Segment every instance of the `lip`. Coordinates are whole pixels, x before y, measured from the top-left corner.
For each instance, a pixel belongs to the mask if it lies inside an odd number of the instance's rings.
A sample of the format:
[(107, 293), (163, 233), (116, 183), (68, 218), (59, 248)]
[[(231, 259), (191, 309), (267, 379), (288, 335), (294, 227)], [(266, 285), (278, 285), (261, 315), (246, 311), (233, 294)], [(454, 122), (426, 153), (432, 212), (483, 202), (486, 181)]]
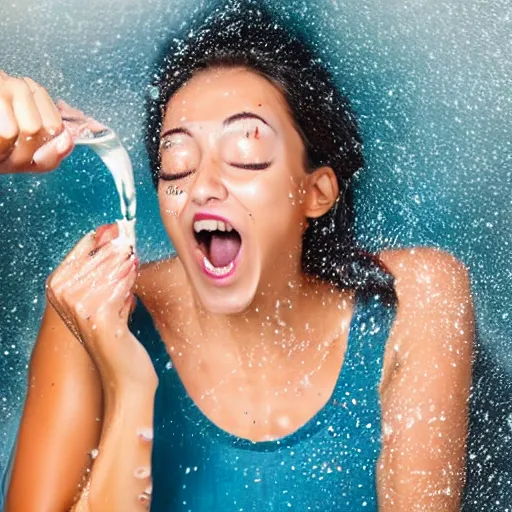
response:
[[(231, 220), (224, 216), (210, 212), (197, 212), (194, 216), (192, 222), (193, 252), (196, 261), (203, 272), (207, 277), (215, 281), (217, 285), (228, 285), (232, 279), (231, 279), (235, 272), (243, 252), (243, 240), (242, 233)], [(193, 229), (193, 225), (196, 221), (200, 221), (203, 220), (217, 220), (231, 225), (239, 234), (242, 240), (240, 248), (233, 262), (233, 267), (229, 273), (222, 276), (218, 276), (210, 272), (204, 265), (204, 258), (205, 256), (199, 247), (196, 241)]]

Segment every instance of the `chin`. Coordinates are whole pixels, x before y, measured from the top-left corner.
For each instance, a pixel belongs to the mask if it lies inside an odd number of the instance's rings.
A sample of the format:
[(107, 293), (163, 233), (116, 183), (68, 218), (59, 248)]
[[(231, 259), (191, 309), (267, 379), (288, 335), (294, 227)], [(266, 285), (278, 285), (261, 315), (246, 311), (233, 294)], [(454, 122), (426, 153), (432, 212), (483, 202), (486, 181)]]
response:
[(210, 313), (216, 315), (221, 315), (225, 316), (236, 315), (243, 313), (249, 308), (253, 301), (254, 295), (250, 297), (241, 297), (238, 295), (230, 295), (225, 293), (223, 297), (215, 296), (217, 297), (205, 297), (198, 296), (204, 309)]

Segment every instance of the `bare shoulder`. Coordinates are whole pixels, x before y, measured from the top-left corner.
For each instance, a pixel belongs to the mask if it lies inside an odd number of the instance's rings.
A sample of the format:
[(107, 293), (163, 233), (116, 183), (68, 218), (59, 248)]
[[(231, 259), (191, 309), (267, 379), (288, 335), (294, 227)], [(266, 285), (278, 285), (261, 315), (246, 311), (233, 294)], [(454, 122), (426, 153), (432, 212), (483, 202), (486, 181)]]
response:
[(430, 303), (440, 304), (452, 300), (461, 300), (470, 301), (471, 297), (469, 271), (461, 261), (448, 252), (434, 248), (426, 247), (416, 247), (412, 248), (384, 251), (378, 256), (395, 278), (395, 285), (400, 309), (406, 309), (410, 311), (419, 307), (423, 307)]
[(395, 278), (395, 285), (398, 298), (398, 310), (393, 334), (401, 346), (406, 339), (408, 346), (419, 336), (411, 336), (411, 332), (419, 332), (429, 327), (432, 332), (442, 325), (447, 329), (447, 322), (452, 322), (452, 328), (456, 329), (457, 325), (472, 324), (473, 316), (470, 276), (468, 270), (460, 260), (446, 251), (428, 247), (417, 247), (413, 248), (384, 251), (378, 256)]
[(416, 247), (407, 249), (387, 250), (379, 254), (380, 259), (396, 278), (397, 293), (410, 293), (421, 294), (426, 290), (435, 288), (448, 290), (452, 287), (459, 288), (463, 287), (467, 289), (469, 285), (469, 272), (462, 262), (450, 253), (436, 248), (428, 247)]

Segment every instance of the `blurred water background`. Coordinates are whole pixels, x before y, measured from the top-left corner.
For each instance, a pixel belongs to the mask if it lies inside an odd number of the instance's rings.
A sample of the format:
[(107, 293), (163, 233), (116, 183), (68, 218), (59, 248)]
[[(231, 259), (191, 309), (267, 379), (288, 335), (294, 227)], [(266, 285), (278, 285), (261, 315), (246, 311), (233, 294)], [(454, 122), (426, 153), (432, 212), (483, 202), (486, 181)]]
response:
[[(509, 0), (316, 0), (271, 2), (273, 7), (301, 26), (318, 45), (360, 118), (368, 167), (359, 179), (356, 200), (359, 240), (373, 251), (388, 246), (435, 245), (455, 253), (471, 270), (478, 329), (478, 346), (474, 375), (465, 511), (512, 510), (512, 305), (512, 135), (512, 9)], [(174, 0), (109, 0), (68, 1), (0, 0), (0, 68), (9, 73), (29, 76), (45, 86), (55, 99), (62, 98), (113, 127), (120, 134), (133, 159), (138, 193), (138, 249), (143, 260), (167, 255), (172, 249), (161, 226), (142, 141), (144, 126), (144, 97), (148, 91), (152, 64), (163, 42), (209, 2)], [(5, 467), (23, 405), (28, 361), (44, 306), (44, 280), (81, 236), (96, 226), (118, 218), (118, 200), (111, 177), (93, 153), (80, 147), (56, 172), (46, 175), (0, 176), (0, 473)]]

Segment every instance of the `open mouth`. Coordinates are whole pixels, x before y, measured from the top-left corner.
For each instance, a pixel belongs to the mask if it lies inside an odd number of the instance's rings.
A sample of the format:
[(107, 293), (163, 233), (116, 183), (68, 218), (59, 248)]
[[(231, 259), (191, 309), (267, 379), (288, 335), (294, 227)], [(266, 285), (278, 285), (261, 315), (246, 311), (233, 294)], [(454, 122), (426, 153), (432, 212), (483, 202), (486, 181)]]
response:
[(236, 259), (240, 251), (242, 243), (241, 237), (237, 230), (233, 228), (230, 224), (224, 221), (210, 218), (208, 219), (196, 220), (193, 225), (195, 238), (199, 248), (203, 255), (203, 265), (206, 272), (215, 277), (225, 277), (232, 273), (234, 269)]

